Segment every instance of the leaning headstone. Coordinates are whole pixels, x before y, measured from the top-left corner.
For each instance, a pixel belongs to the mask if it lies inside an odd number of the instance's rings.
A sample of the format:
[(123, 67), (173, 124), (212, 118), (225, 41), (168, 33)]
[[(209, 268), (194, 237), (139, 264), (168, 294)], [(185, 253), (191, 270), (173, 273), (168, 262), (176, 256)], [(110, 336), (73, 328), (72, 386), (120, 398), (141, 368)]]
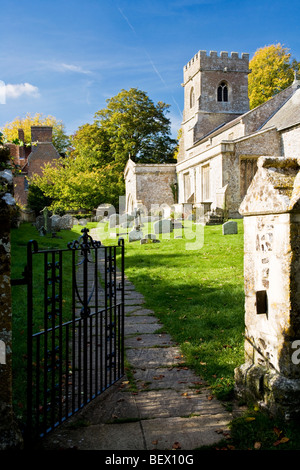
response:
[(163, 233), (168, 233), (173, 232), (173, 224), (171, 220), (167, 219), (163, 219), (156, 221), (153, 225), (154, 231), (156, 234)]
[(128, 237), (129, 242), (135, 241), (143, 239), (143, 232), (138, 228), (140, 227), (134, 227), (129, 233), (129, 239)]
[(222, 231), (223, 235), (233, 234), (237, 234), (238, 232), (237, 226), (237, 222), (233, 221), (226, 221), (222, 226)]
[(112, 228), (117, 227), (115, 226), (119, 225), (119, 214), (112, 214), (111, 216), (110, 214), (109, 221), (109, 227)]

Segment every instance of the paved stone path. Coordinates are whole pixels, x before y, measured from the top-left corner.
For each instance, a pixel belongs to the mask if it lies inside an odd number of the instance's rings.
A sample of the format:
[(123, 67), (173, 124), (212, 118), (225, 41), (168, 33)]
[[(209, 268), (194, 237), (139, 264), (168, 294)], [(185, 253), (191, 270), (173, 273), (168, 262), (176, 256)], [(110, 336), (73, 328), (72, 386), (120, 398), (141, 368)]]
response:
[(204, 446), (216, 444), (228, 434), (228, 424), (232, 416), (217, 399), (212, 398), (211, 392), (202, 379), (184, 366), (184, 360), (177, 345), (168, 334), (162, 333), (163, 327), (151, 310), (145, 308), (143, 296), (137, 292), (132, 284), (126, 279), (125, 288), (125, 342), (126, 356), (137, 391), (133, 391), (126, 376), (45, 438), (42, 445), (44, 449), (115, 450), (169, 450), (173, 449), (192, 450)]

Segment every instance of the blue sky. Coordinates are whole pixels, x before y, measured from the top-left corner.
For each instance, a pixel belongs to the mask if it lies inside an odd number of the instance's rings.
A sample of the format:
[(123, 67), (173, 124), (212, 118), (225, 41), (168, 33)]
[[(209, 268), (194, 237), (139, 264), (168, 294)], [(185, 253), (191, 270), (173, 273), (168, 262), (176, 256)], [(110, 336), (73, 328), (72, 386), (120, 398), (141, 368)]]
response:
[(64, 122), (67, 133), (74, 133), (80, 125), (93, 121), (94, 113), (106, 106), (106, 100), (124, 89), (135, 87), (145, 91), (154, 102), (161, 101), (170, 104), (170, 117), (174, 137), (180, 127), (183, 105), (183, 66), (200, 50), (248, 52), (251, 58), (258, 48), (279, 42), (287, 47), (296, 59), (300, 61), (299, 0), (291, 0), (285, 4), (281, 1), (249, 0), (241, 1), (207, 0), (54, 0), (49, 1), (41, 0), (0, 0), (1, 9), (0, 46), (0, 78), (2, 85), (2, 100), (0, 95), (0, 127), (18, 117), (25, 117), (25, 113), (51, 115)]

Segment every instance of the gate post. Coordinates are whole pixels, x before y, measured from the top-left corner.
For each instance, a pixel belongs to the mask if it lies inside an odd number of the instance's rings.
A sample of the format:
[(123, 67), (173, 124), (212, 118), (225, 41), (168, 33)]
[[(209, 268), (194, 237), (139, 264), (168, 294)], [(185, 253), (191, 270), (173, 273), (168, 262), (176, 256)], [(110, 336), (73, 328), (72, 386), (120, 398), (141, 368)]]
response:
[(240, 207), (240, 212), (244, 217), (244, 278), (245, 296), (245, 363), (235, 370), (235, 379), (237, 396), (249, 402), (255, 403), (268, 410), (271, 415), (278, 415), (287, 419), (300, 416), (300, 171), (300, 158), (260, 157), (258, 161), (258, 170)]
[(6, 170), (0, 172), (0, 418), (0, 450), (20, 449), (23, 445), (22, 438), (14, 419), (12, 401), (12, 320), (11, 297), (11, 248), (10, 237), (11, 219), (15, 211), (15, 202), (12, 196), (12, 176), (10, 171)]

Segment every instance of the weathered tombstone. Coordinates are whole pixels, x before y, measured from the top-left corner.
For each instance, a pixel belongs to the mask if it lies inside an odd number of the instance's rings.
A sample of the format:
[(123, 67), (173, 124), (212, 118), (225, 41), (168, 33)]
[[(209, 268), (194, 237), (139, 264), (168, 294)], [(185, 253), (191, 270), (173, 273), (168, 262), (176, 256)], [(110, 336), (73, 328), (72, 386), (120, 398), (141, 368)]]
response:
[(96, 210), (96, 218), (98, 222), (104, 218), (108, 217), (115, 212), (114, 206), (113, 206), (110, 204), (102, 204), (98, 206)]
[(134, 217), (135, 216), (127, 213), (124, 214), (120, 215), (119, 220), (119, 224), (121, 225), (126, 223), (127, 224), (131, 223), (133, 226)]
[(244, 245), (245, 331), (245, 363), (235, 370), (236, 395), (247, 401), (258, 403), (272, 414), (288, 418), (300, 415), (300, 255), (300, 159), (261, 157), (258, 161), (258, 168), (240, 208), (240, 212), (244, 217)]
[(114, 228), (119, 225), (119, 214), (111, 214), (109, 218), (109, 226), (110, 228)]
[(173, 232), (173, 224), (171, 220), (169, 219), (163, 219), (156, 221), (153, 225), (154, 231), (156, 234), (163, 233), (169, 233)]
[(61, 217), (59, 215), (55, 214), (50, 217), (51, 221), (52, 230), (55, 231), (59, 231), (60, 229), (60, 223)]
[(232, 220), (225, 222), (222, 226), (222, 231), (223, 235), (236, 234), (238, 233), (237, 222), (235, 221), (230, 221)]
[(44, 228), (44, 219), (43, 215), (41, 215), (36, 217), (35, 226), (38, 229), (36, 230), (40, 230), (43, 226)]
[(137, 241), (142, 239), (143, 237), (143, 233), (140, 229), (139, 227), (135, 227), (129, 232), (128, 236), (129, 234), (128, 238), (129, 242)]
[(173, 229), (178, 229), (183, 228), (183, 225), (181, 220), (174, 220), (173, 225)]
[(60, 227), (63, 231), (63, 229), (68, 230), (72, 228), (73, 226), (73, 216), (70, 214), (66, 214), (62, 216), (60, 220)]
[(145, 239), (149, 239), (156, 240), (156, 238), (157, 238), (155, 234), (149, 233), (144, 236)]
[(13, 187), (13, 179), (10, 171), (7, 170), (0, 172), (0, 340), (1, 344), (0, 361), (0, 450), (13, 450), (22, 448), (23, 443), (21, 433), (17, 427), (13, 412), (12, 395), (12, 318), (11, 295), (11, 243), (10, 236), (11, 220), (16, 212), (16, 206), (14, 198), (12, 197)]
[(50, 215), (48, 207), (43, 207), (45, 208), (41, 211), (43, 216), (43, 225), (46, 232), (47, 233), (51, 233), (52, 230), (51, 223)]
[(79, 219), (78, 224), (78, 225), (85, 226), (87, 225), (87, 220), (83, 218), (84, 219)]

